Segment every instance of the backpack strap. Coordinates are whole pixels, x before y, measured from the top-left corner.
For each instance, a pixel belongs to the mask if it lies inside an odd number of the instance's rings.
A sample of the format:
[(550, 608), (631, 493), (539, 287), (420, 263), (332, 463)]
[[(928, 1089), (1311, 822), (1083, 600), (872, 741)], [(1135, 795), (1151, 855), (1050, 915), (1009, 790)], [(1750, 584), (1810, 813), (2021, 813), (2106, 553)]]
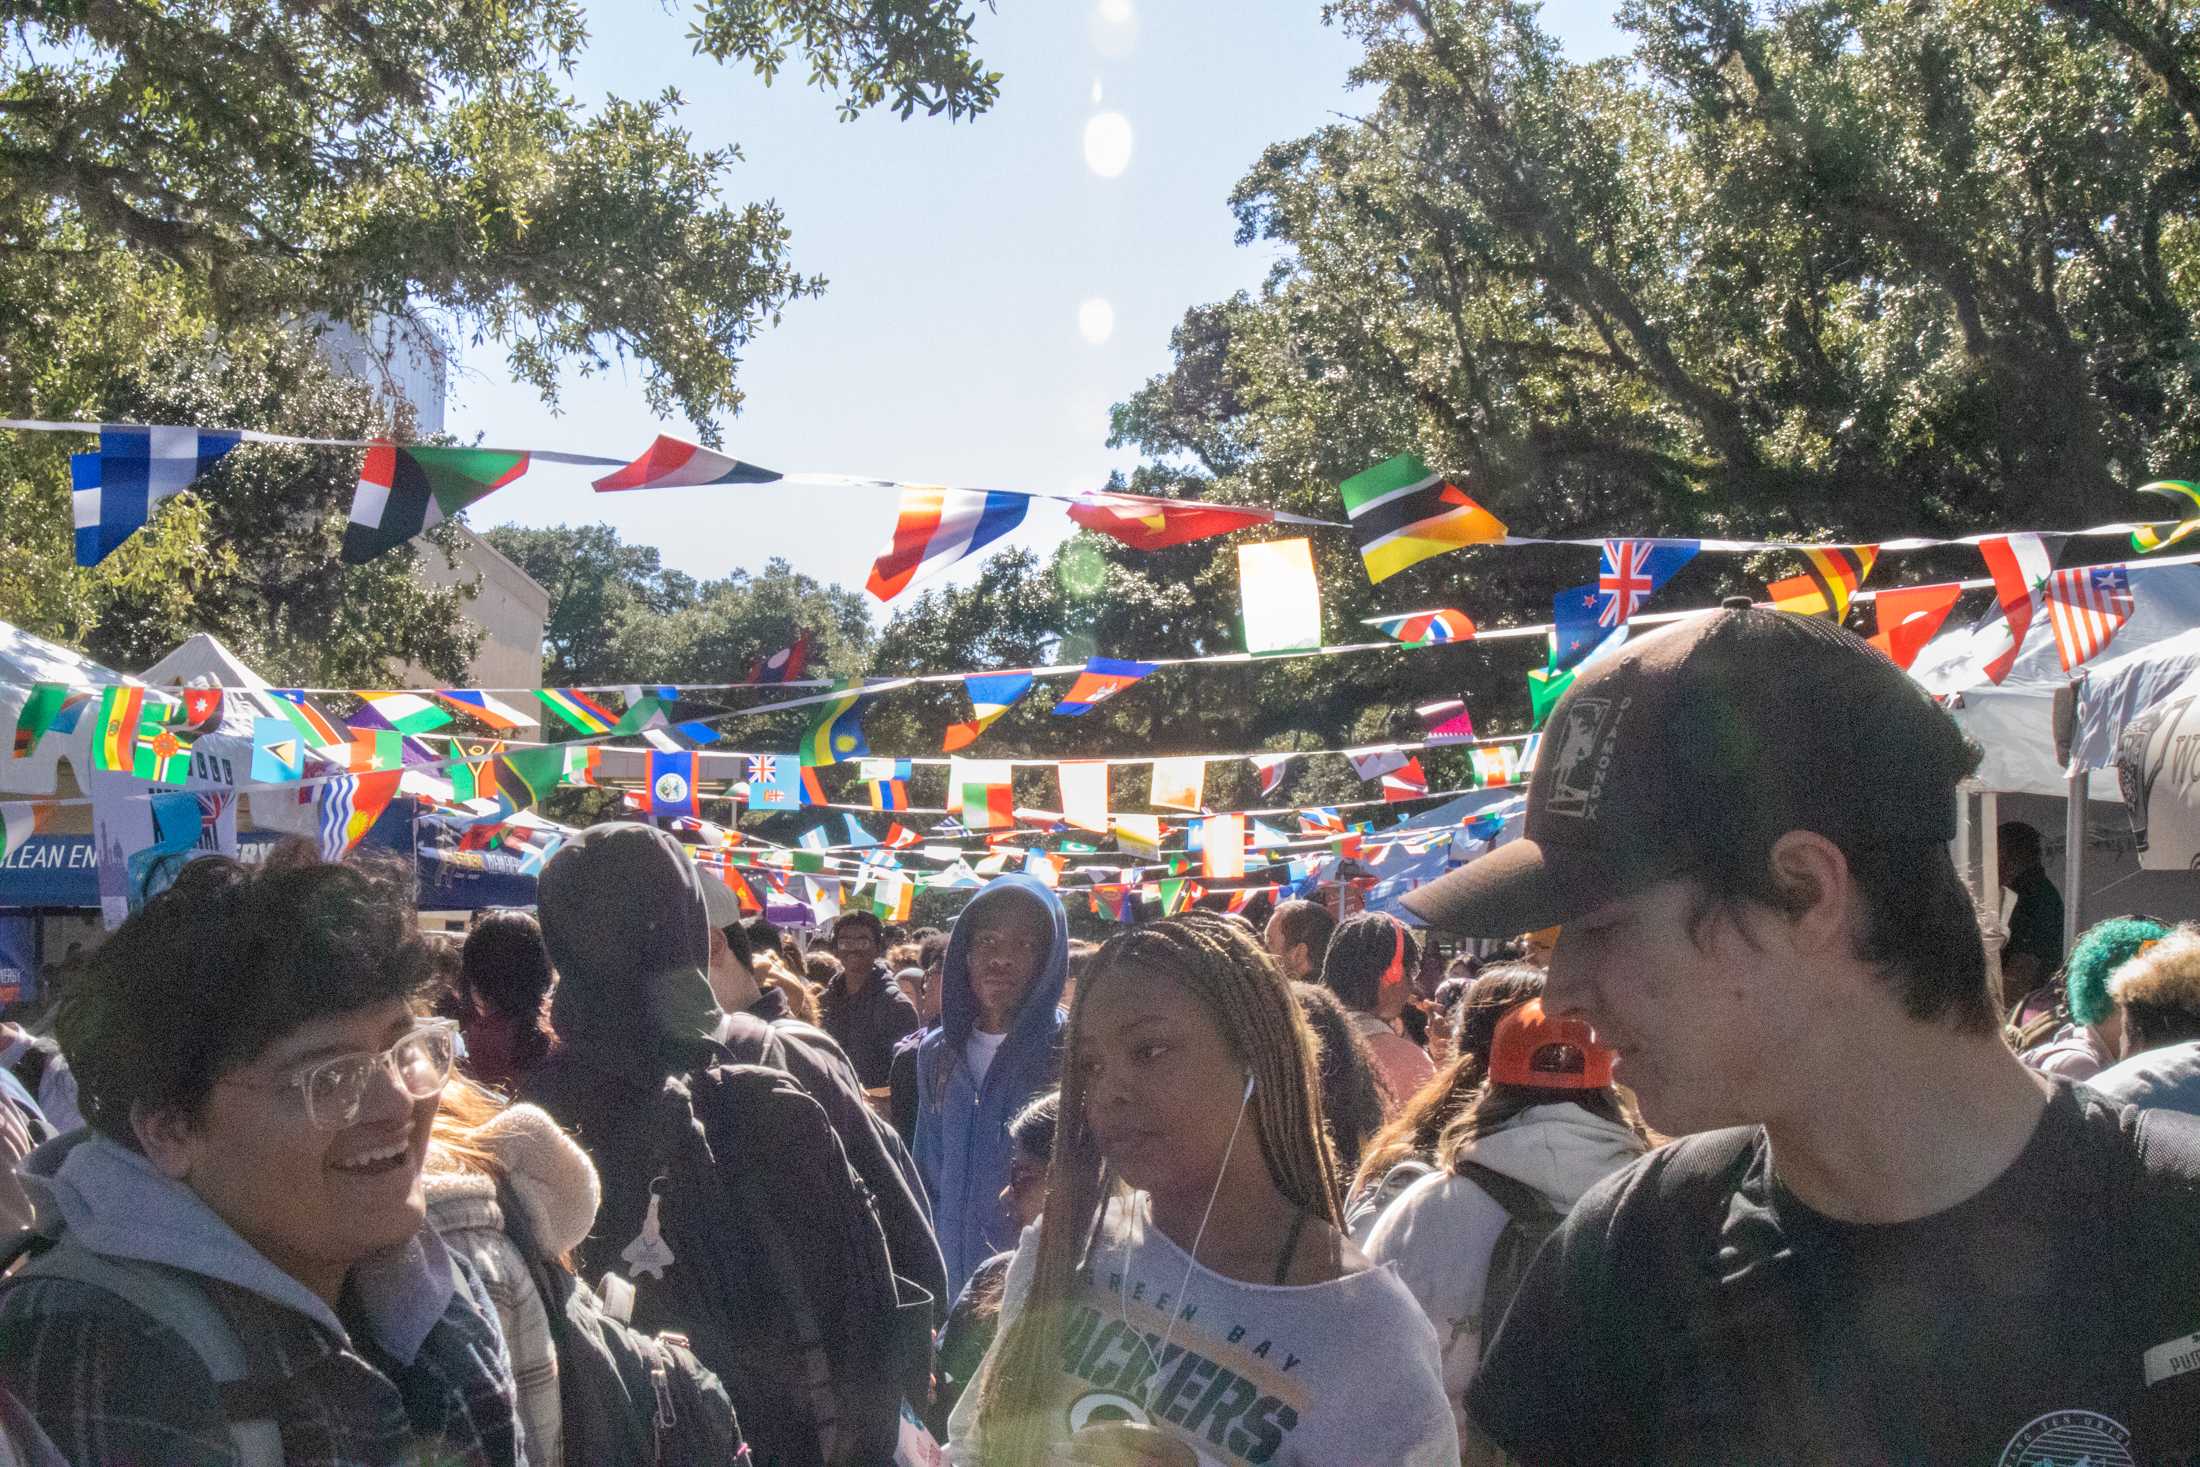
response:
[(238, 1451), (240, 1467), (281, 1467), (284, 1459), (279, 1432), (263, 1393), (252, 1389), (242, 1341), (210, 1297), (180, 1272), (144, 1262), (98, 1254), (63, 1233), (58, 1241), (30, 1261), (8, 1281), (47, 1278), (70, 1281), (112, 1295), (180, 1337), (200, 1359), (216, 1386), (232, 1442)]
[(1463, 1159), (1456, 1163), (1457, 1174), (1471, 1181), (1501, 1206), (1513, 1222), (1525, 1228), (1541, 1227), (1563, 1214), (1538, 1191), (1527, 1184), (1471, 1160)]

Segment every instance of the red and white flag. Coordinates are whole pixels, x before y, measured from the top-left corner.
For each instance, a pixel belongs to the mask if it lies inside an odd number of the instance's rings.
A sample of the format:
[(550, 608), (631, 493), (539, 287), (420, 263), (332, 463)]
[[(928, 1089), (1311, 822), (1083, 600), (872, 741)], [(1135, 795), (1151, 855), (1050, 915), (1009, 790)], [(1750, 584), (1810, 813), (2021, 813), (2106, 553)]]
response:
[(627, 466), (595, 480), (593, 486), (598, 493), (631, 490), (723, 484), (760, 484), (778, 481), (782, 475), (661, 434), (644, 453)]
[(2066, 673), (2096, 655), (2131, 617), (2135, 605), (2126, 566), (2120, 564), (2059, 570), (2052, 575), (2047, 594), (2047, 608), (2063, 669)]
[(1998, 685), (2005, 679), (2017, 658), (2043, 599), (2052, 570), (2053, 553), (2043, 536), (2033, 532), (1984, 540), (1979, 548), (1994, 579), (1997, 599), (2008, 629), (2009, 645), (1983, 669), (1989, 680)]

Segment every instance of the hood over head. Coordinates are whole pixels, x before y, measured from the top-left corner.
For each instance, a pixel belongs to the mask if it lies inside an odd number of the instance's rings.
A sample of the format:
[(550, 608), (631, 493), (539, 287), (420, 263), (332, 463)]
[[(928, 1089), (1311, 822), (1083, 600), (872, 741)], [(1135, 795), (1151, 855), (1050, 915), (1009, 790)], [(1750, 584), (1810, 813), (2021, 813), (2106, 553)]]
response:
[(721, 1017), (707, 982), (708, 922), (701, 873), (675, 838), (653, 827), (633, 822), (610, 822), (591, 827), (568, 840), (546, 866), (538, 884), (538, 909), (545, 942), (559, 976), (551, 1016), (561, 1044), (578, 1052), (592, 1065), (624, 1071), (636, 1079), (681, 1072), (705, 1058)]
[(1066, 917), (1056, 892), (1036, 878), (1018, 873), (995, 878), (970, 901), (956, 921), (943, 962), (941, 1024), (952, 1053), (959, 1053), (979, 1014), (970, 979), (970, 947), (979, 916), (1003, 902), (1029, 902), (1045, 913), (1051, 928), (1050, 946), (1011, 1027), (1012, 1041), (1032, 1031), (1050, 1035), (1068, 973), (1068, 938)]

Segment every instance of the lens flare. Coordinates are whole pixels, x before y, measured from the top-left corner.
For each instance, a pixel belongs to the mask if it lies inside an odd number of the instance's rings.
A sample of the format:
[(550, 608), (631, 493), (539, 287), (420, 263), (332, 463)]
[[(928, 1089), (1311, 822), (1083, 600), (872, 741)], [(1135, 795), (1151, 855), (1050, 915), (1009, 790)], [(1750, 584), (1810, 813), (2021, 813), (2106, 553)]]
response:
[(1104, 344), (1111, 338), (1115, 324), (1115, 310), (1106, 299), (1095, 297), (1083, 301), (1078, 308), (1077, 316), (1078, 328), (1085, 341), (1096, 346)]
[(1121, 176), (1128, 168), (1133, 151), (1134, 137), (1131, 123), (1120, 112), (1106, 111), (1095, 115), (1085, 125), (1082, 141), (1084, 160), (1089, 170), (1098, 177), (1111, 179)]

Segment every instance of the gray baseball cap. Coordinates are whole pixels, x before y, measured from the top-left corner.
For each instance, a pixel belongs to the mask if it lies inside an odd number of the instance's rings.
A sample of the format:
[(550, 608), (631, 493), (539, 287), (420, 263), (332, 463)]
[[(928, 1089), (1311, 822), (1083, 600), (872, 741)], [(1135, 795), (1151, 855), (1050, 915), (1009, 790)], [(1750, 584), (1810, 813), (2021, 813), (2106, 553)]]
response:
[(1700, 870), (1714, 854), (1763, 850), (1787, 830), (1811, 829), (1853, 851), (1871, 844), (1924, 846), (1954, 838), (1958, 784), (1977, 766), (1978, 750), (1920, 687), (1870, 643), (1822, 619), (1754, 608), (1739, 597), (1722, 609), (1663, 628), (1585, 667), (1549, 716), (1528, 788), (1523, 836), (1405, 896), (1405, 907), (1435, 927), (1468, 935), (1500, 937), (1562, 924), (1664, 879)]

